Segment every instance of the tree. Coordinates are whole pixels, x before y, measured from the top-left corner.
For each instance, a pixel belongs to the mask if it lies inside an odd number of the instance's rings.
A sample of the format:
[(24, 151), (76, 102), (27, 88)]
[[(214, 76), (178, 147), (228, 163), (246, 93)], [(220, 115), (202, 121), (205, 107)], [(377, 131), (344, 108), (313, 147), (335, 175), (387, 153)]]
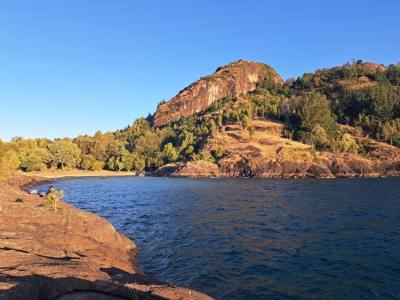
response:
[(314, 127), (318, 124), (324, 129), (329, 136), (334, 134), (337, 128), (336, 122), (331, 112), (331, 111), (327, 97), (317, 93), (312, 93), (312, 94), (304, 96), (300, 103), (297, 113), (300, 119), (300, 127), (304, 130), (308, 131), (312, 131)]
[(330, 145), (330, 141), (325, 130), (321, 125), (317, 124), (316, 124), (312, 130), (311, 132), (311, 136), (312, 142), (318, 150), (319, 149), (325, 149), (329, 147)]
[(359, 147), (357, 143), (354, 139), (350, 134), (344, 133), (346, 134), (341, 135), (337, 142), (338, 150), (342, 152), (347, 152), (355, 154), (359, 153), (358, 152)]
[(218, 115), (217, 124), (218, 128), (222, 128), (223, 124), (223, 120), (222, 115)]
[(191, 152), (195, 151), (194, 150), (194, 138), (195, 140), (193, 133), (185, 130), (178, 136), (178, 140), (179, 150), (180, 152), (184, 152), (188, 147), (192, 146), (193, 150)]
[(80, 168), (84, 170), (88, 170), (95, 171), (102, 170), (104, 166), (104, 163), (105, 162), (96, 160), (92, 155), (82, 155), (81, 159)]
[(52, 158), (50, 153), (49, 152), (46, 148), (37, 148), (33, 150), (24, 158), (24, 159), (21, 164), (21, 166), (24, 170), (28, 172), (35, 171), (40, 171), (46, 169), (48, 164), (50, 163)]
[(134, 153), (131, 153), (132, 166), (131, 170), (140, 172), (144, 170), (145, 168), (145, 160), (140, 156)]
[(371, 109), (371, 113), (378, 118), (383, 121), (387, 121), (393, 118), (394, 113), (399, 103), (398, 96), (394, 89), (389, 85), (385, 84), (381, 84), (376, 87), (371, 89), (370, 94)]
[(106, 165), (107, 167), (107, 169), (114, 171), (118, 169), (118, 164), (117, 166), (118, 160), (118, 158), (114, 156), (110, 157), (109, 157)]
[(350, 91), (346, 93), (337, 106), (338, 114), (346, 118), (348, 121), (353, 122), (361, 115), (371, 116), (377, 118), (381, 121), (387, 121), (393, 118), (397, 108), (399, 107), (399, 96), (393, 86), (386, 84), (377, 84), (370, 87)]
[(217, 148), (212, 150), (211, 153), (213, 157), (214, 157), (216, 161), (218, 161), (226, 154), (226, 150), (222, 147), (220, 146)]
[(77, 144), (80, 149), (82, 154), (85, 155), (89, 155), (93, 154), (95, 143), (95, 142), (94, 138), (87, 135), (80, 135), (73, 140), (74, 143)]
[(135, 143), (135, 152), (136, 152), (146, 157), (151, 157), (153, 158), (157, 156), (160, 151), (161, 142), (160, 139), (156, 133), (148, 131), (142, 136), (137, 139)]
[(386, 75), (389, 81), (394, 85), (399, 86), (400, 84), (400, 65), (389, 65), (389, 66), (386, 72)]
[(162, 152), (163, 160), (168, 163), (169, 162), (173, 162), (177, 160), (179, 155), (179, 152), (177, 151), (176, 150), (172, 144), (173, 143), (169, 143), (165, 145)]
[(52, 155), (52, 165), (58, 168), (64, 169), (65, 168), (73, 168), (77, 166), (81, 160), (80, 155), (81, 155), (81, 151), (78, 146), (69, 140), (59, 140), (49, 145), (49, 150)]
[(14, 173), (15, 169), (16, 171), (20, 165), (20, 162), (15, 152), (11, 150), (8, 150), (0, 149), (0, 178), (6, 178), (10, 176)]
[(94, 160), (91, 165), (91, 166), (90, 170), (94, 171), (98, 171), (103, 169), (105, 164), (104, 163), (103, 161)]
[(378, 133), (378, 138), (384, 141), (388, 142), (392, 145), (395, 144), (397, 145), (400, 140), (400, 119), (395, 119), (390, 121), (381, 123), (379, 124)]

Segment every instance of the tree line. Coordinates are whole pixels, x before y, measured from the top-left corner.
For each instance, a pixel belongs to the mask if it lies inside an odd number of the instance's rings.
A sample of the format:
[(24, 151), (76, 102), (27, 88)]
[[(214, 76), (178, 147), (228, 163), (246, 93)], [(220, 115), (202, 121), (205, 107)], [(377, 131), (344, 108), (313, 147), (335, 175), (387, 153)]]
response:
[[(274, 119), (285, 123), (287, 137), (309, 144), (320, 150), (339, 152), (364, 153), (364, 145), (356, 137), (364, 134), (400, 147), (400, 65), (391, 65), (386, 68), (357, 61), (338, 67), (319, 70), (314, 73), (307, 73), (295, 80), (287, 80), (282, 86), (267, 78), (259, 83), (255, 91), (236, 97), (227, 97), (214, 103), (206, 110), (161, 127), (154, 127), (152, 116), (138, 119), (131, 125), (121, 130), (103, 133), (99, 131), (93, 136), (82, 135), (72, 139), (68, 138), (52, 140), (46, 139), (24, 139), (20, 137), (13, 138), (10, 142), (0, 142), (0, 175), (5, 176), (14, 170), (20, 169), (28, 172), (49, 169), (60, 169), (77, 168), (88, 170), (136, 171), (153, 170), (167, 163), (179, 161), (202, 160), (217, 162), (226, 154), (225, 149), (218, 149), (210, 152), (204, 147), (211, 136), (224, 129), (227, 124), (239, 124), (248, 130), (250, 135), (255, 131), (251, 123), (254, 118)], [(341, 129), (340, 124), (356, 127), (353, 135)]]

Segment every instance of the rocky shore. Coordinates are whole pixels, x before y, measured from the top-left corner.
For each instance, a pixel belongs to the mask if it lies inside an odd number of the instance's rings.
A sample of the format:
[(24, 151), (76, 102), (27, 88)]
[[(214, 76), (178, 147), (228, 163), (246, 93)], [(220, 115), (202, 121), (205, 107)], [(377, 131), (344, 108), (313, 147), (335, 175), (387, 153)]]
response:
[[(284, 127), (282, 123), (264, 120), (254, 120), (255, 131), (251, 136), (247, 130), (237, 125), (225, 126), (224, 131), (216, 134), (209, 138), (205, 147), (210, 153), (223, 149), (223, 153), (218, 161), (214, 162), (202, 161), (194, 161), (173, 163), (160, 167), (153, 175), (158, 176), (202, 178), (215, 177), (246, 177), (269, 178), (338, 178), (400, 176), (400, 148), (374, 140), (366, 136), (354, 137), (358, 142), (363, 144), (368, 152), (362, 154), (348, 153), (334, 153), (327, 151), (317, 151), (310, 146), (284, 137)], [(342, 130), (351, 133), (354, 129), (348, 126), (342, 126)]]
[(143, 299), (212, 299), (198, 292), (150, 279), (139, 270), (136, 261), (137, 247), (132, 241), (116, 231), (112, 225), (98, 216), (62, 202), (59, 209), (55, 211), (43, 205), (43, 199), (35, 195), (29, 195), (23, 189), (28, 186), (43, 183), (47, 179), (21, 176), (5, 181), (0, 181), (0, 299)]

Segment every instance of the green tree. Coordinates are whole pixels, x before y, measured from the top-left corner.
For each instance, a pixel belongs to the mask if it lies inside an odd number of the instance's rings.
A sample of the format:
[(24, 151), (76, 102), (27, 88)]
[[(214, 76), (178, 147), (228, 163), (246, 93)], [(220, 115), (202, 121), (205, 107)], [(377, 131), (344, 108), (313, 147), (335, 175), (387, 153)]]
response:
[(218, 128), (222, 128), (223, 124), (223, 119), (222, 115), (218, 115), (217, 124)]
[(103, 169), (105, 164), (104, 163), (103, 161), (94, 160), (91, 165), (90, 170), (93, 171), (98, 171)]
[(23, 169), (28, 172), (35, 171), (40, 171), (46, 169), (48, 164), (50, 163), (52, 159), (51, 155), (47, 149), (45, 148), (37, 148), (33, 150), (23, 159), (23, 160), (21, 164), (22, 169)]
[(81, 159), (80, 168), (84, 170), (88, 170), (95, 171), (102, 170), (104, 166), (104, 163), (105, 162), (96, 160), (93, 155), (82, 155)]
[(188, 147), (192, 146), (192, 147), (194, 151), (194, 143), (195, 139), (193, 133), (185, 130), (179, 135), (178, 140), (179, 150), (180, 152), (184, 152)]
[(347, 152), (355, 154), (359, 153), (358, 152), (359, 147), (357, 143), (353, 137), (349, 134), (345, 133), (346, 134), (341, 135), (337, 142), (338, 142), (339, 151), (343, 152)]
[(178, 159), (179, 153), (174, 147), (172, 144), (173, 143), (169, 143), (164, 146), (162, 153), (163, 158), (166, 163), (175, 161)]
[(300, 105), (298, 109), (297, 114), (300, 120), (300, 128), (309, 132), (313, 130), (317, 124), (321, 126), (326, 132), (329, 137), (334, 135), (337, 129), (337, 125), (330, 108), (329, 103), (326, 97), (320, 94), (314, 93), (309, 95), (304, 96), (300, 102)]
[(145, 169), (145, 162), (144, 158), (134, 153), (131, 153), (132, 165), (132, 170), (135, 171), (141, 172), (142, 171)]
[(3, 149), (4, 150), (0, 150), (0, 179), (2, 179), (6, 178), (10, 176), (17, 170), (20, 165), (20, 162), (15, 152), (11, 150)]
[(78, 146), (69, 140), (59, 140), (49, 145), (49, 150), (52, 155), (52, 165), (58, 168), (64, 169), (65, 168), (73, 168), (77, 167), (80, 162), (81, 151)]
[(317, 124), (316, 124), (312, 130), (311, 133), (311, 138), (312, 142), (318, 150), (319, 149), (325, 149), (329, 147), (330, 145), (330, 141), (327, 134), (325, 130), (321, 125)]
[(156, 133), (152, 132), (146, 132), (145, 134), (137, 139), (135, 143), (135, 152), (139, 153), (139, 154), (144, 156), (153, 158), (157, 156), (159, 154), (161, 145), (161, 141), (159, 137)]

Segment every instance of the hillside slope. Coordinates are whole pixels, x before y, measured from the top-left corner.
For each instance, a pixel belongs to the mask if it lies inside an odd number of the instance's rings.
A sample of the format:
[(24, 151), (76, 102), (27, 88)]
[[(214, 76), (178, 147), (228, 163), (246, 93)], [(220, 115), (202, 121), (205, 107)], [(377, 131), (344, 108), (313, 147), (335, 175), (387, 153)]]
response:
[[(284, 123), (265, 120), (254, 120), (255, 133), (251, 134), (239, 125), (229, 125), (209, 139), (204, 149), (212, 154), (222, 148), (224, 152), (218, 161), (214, 163), (201, 161), (171, 164), (162, 167), (155, 173), (160, 176), (185, 177), (249, 177), (272, 178), (305, 178), (362, 177), (391, 176), (400, 176), (400, 148), (376, 141), (365, 136), (359, 138), (369, 149), (368, 154), (362, 155), (350, 153), (334, 153), (327, 151), (316, 151), (312, 146), (289, 139), (284, 137)], [(351, 132), (353, 128), (347, 127), (342, 129)]]

